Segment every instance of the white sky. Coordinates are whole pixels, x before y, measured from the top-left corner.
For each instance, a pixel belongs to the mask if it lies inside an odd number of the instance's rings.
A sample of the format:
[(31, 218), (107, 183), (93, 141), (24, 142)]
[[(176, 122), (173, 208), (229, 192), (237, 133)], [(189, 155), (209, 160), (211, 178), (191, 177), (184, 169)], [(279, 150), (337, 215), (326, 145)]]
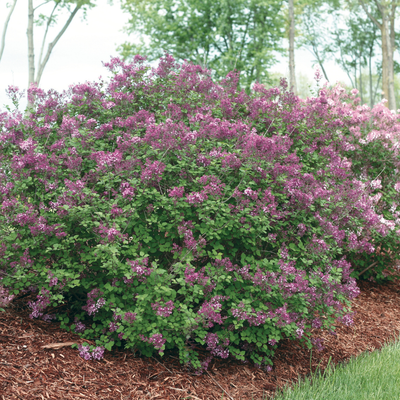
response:
[[(64, 34), (54, 48), (42, 76), (40, 87), (45, 90), (54, 89), (60, 91), (68, 89), (69, 85), (97, 80), (99, 76), (108, 77), (108, 71), (102, 66), (102, 61), (107, 62), (111, 56), (117, 56), (116, 47), (126, 41), (134, 42), (136, 37), (125, 34), (122, 30), (129, 18), (128, 14), (123, 13), (118, 0), (114, 0), (114, 5), (110, 5), (107, 0), (94, 0), (96, 6), (88, 11), (86, 20), (82, 20), (82, 10), (77, 14)], [(3, 104), (10, 104), (4, 90), (10, 85), (17, 86), (22, 89), (27, 89), (28, 76), (27, 38), (26, 34), (27, 22), (27, 0), (18, 0), (8, 28), (5, 49), (0, 64), (0, 110), (4, 110)], [(315, 70), (312, 66), (312, 57), (307, 50), (297, 50), (295, 55), (296, 59), (296, 72), (313, 78)], [(344, 72), (332, 62), (328, 62), (325, 67), (331, 82), (348, 80)], [(37, 65), (44, 28), (35, 26), (34, 36), (35, 42), (35, 61)], [(65, 14), (60, 16), (59, 23), (50, 29), (45, 47), (45, 52), (49, 42), (56, 36), (67, 18)], [(7, 0), (0, 0), (0, 35), (3, 29), (4, 23), (9, 10), (6, 6)], [(282, 62), (272, 70), (287, 74), (288, 68), (287, 61), (282, 57)], [(47, 5), (42, 7), (36, 12), (35, 17), (40, 13), (50, 13), (52, 7)], [(43, 0), (34, 0), (34, 6), (39, 5)]]

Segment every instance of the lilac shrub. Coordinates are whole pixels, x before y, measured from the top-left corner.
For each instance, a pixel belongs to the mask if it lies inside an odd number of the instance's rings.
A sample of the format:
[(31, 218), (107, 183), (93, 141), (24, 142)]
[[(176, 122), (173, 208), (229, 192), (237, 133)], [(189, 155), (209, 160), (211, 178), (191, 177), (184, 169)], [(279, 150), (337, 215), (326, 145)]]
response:
[[(281, 338), (299, 339), (310, 346), (321, 341), (312, 336), (312, 330), (332, 329), (335, 322), (351, 323), (350, 301), (359, 294), (349, 259), (375, 252), (374, 238), (389, 235), (374, 196), (370, 175), (353, 170), (351, 134), (359, 121), (357, 107), (323, 88), (317, 98), (302, 101), (287, 90), (284, 80), (279, 88), (268, 89), (257, 83), (250, 95), (238, 89), (238, 74), (232, 72), (218, 84), (212, 81), (209, 71), (193, 64), (179, 65), (167, 54), (156, 68), (150, 68), (139, 55), (130, 65), (114, 57), (106, 66), (114, 75), (107, 85), (103, 81), (76, 85), (62, 94), (31, 87), (27, 93), (33, 105), (26, 118), (18, 110), (0, 113), (0, 191), (2, 239), (0, 261), (3, 283), (14, 295), (31, 287), (38, 287), (37, 301), (31, 303), (33, 317), (44, 317), (46, 308), (68, 302), (70, 311), (56, 315), (64, 328), (96, 342), (96, 348), (79, 348), (84, 359), (100, 358), (104, 349), (111, 350), (114, 345), (134, 349), (147, 356), (177, 347), (182, 362), (202, 372), (213, 357), (234, 357), (271, 368), (274, 351)], [(210, 355), (204, 360), (200, 359), (195, 347), (202, 344)], [(393, 221), (399, 208), (397, 202), (389, 219)], [(380, 122), (381, 115), (370, 112), (370, 116)]]
[(373, 207), (380, 219), (380, 224), (375, 230), (364, 226), (361, 231), (353, 234), (355, 240), (367, 236), (375, 248), (374, 252), (359, 252), (348, 254), (347, 258), (352, 264), (355, 271), (353, 276), (373, 279), (380, 281), (394, 278), (387, 275), (387, 270), (393, 270), (400, 258), (400, 134), (399, 116), (385, 106), (386, 99), (375, 106), (372, 110), (366, 105), (358, 105), (360, 99), (356, 97), (358, 92), (355, 88), (350, 95), (338, 87), (326, 91), (330, 98), (331, 114), (343, 115), (339, 133), (343, 141), (341, 154), (351, 160), (351, 168), (354, 175), (363, 183), (373, 202)]

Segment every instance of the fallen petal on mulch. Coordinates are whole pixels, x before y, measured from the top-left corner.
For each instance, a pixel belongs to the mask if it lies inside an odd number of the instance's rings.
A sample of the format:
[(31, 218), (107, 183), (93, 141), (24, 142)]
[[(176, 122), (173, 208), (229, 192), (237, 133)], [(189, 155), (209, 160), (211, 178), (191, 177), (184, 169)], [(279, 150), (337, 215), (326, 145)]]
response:
[(129, 350), (115, 350), (106, 353), (102, 361), (86, 361), (79, 356), (79, 351), (70, 347), (73, 343), (95, 343), (59, 329), (59, 323), (29, 319), (28, 297), (13, 302), (6, 312), (0, 312), (0, 400), (21, 399), (26, 400), (41, 399), (90, 399), (97, 400), (170, 399), (217, 400), (224, 399), (247, 400), (261, 400), (272, 396), (277, 388), (282, 386), (310, 373), (310, 365), (313, 371), (319, 366), (323, 370), (329, 362), (337, 364), (366, 351), (373, 351), (400, 334), (400, 283), (396, 281), (383, 285), (367, 282), (360, 282), (361, 294), (353, 303), (354, 323), (353, 327), (337, 326), (336, 337), (328, 333), (323, 334), (325, 350), (318, 352), (302, 348), (297, 341), (281, 341), (274, 360), (274, 368), (270, 373), (231, 359), (213, 361), (205, 375), (196, 376), (182, 366), (173, 351), (162, 358), (148, 358), (136, 356)]

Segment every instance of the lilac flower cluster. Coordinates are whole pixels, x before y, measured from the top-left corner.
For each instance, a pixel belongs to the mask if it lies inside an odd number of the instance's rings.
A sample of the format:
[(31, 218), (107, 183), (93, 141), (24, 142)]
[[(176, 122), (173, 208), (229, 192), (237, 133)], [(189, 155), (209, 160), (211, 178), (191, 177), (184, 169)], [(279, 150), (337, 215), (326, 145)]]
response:
[(57, 285), (58, 281), (58, 278), (54, 276), (54, 273), (53, 272), (49, 270), (48, 272), (49, 280), (50, 278), (49, 285), (51, 287)]
[(354, 321), (353, 320), (353, 314), (355, 313), (350, 313), (352, 314), (345, 314), (341, 319), (341, 321), (345, 326), (349, 326), (353, 325)]
[(131, 267), (131, 269), (134, 274), (140, 278), (138, 279), (142, 282), (146, 282), (146, 277), (150, 275), (152, 273), (153, 269), (150, 267), (148, 267), (149, 259), (150, 258), (146, 257), (141, 260), (128, 260), (127, 258), (127, 262)]
[(135, 194), (135, 188), (134, 188), (127, 182), (122, 182), (120, 186), (121, 194), (122, 192), (122, 197), (125, 198), (132, 199), (132, 198)]
[[(105, 305), (106, 303), (105, 299), (102, 297), (103, 293), (97, 287), (87, 294), (88, 299), (86, 305), (81, 308), (87, 312), (89, 316), (96, 313), (99, 309)], [(95, 300), (97, 297), (97, 301)]]
[(323, 339), (319, 338), (313, 338), (312, 337), (311, 342), (313, 345), (317, 350), (317, 351), (321, 351), (324, 350), (323, 341)]
[(210, 363), (214, 358), (211, 354), (207, 356), (205, 360), (201, 362), (200, 366), (201, 367), (196, 369), (195, 374), (199, 376), (203, 374), (203, 372), (207, 370)]
[(196, 283), (202, 286), (203, 286), (205, 293), (210, 293), (214, 289), (216, 284), (212, 282), (211, 278), (205, 274), (205, 267), (203, 267), (200, 271), (196, 272), (195, 268), (191, 268), (188, 266), (185, 270), (184, 274), (185, 278), (185, 282), (191, 286), (193, 286), (195, 282)]
[(197, 314), (201, 316), (206, 322), (206, 326), (212, 328), (215, 323), (222, 325), (225, 318), (221, 316), (222, 306), (222, 302), (229, 299), (229, 296), (222, 296), (218, 295), (212, 297), (210, 301), (205, 301), (201, 306)]
[(148, 338), (143, 335), (139, 335), (141, 340), (148, 343), (153, 344), (154, 348), (158, 350), (159, 352), (159, 354), (163, 354), (164, 347), (166, 340), (167, 339), (164, 339), (162, 334), (158, 333), (152, 335)]
[(146, 162), (146, 167), (143, 171), (141, 175), (141, 178), (144, 183), (155, 181), (155, 182), (159, 182), (161, 181), (163, 172), (165, 168), (165, 164), (161, 162), (157, 161), (151, 163), (149, 159)]
[(81, 357), (88, 361), (89, 360), (101, 360), (103, 357), (105, 348), (101, 346), (95, 347), (92, 351), (88, 350), (91, 348), (89, 346), (85, 346), (81, 344), (78, 347), (80, 357)]
[(41, 293), (43, 294), (37, 295), (37, 300), (36, 302), (30, 301), (28, 303), (29, 307), (33, 310), (31, 314), (28, 316), (32, 319), (41, 317), (46, 320), (52, 319), (52, 316), (50, 316), (44, 315), (42, 311), (44, 311), (50, 303), (50, 292), (42, 287)]
[[(231, 311), (232, 315), (240, 321), (243, 320), (247, 320), (250, 326), (259, 326), (264, 324), (268, 318), (274, 317), (276, 315), (271, 313), (268, 314), (262, 311), (257, 311), (257, 313), (253, 307), (250, 312), (245, 311), (245, 306), (242, 301), (237, 308), (232, 308)], [(279, 312), (279, 310), (276, 311)]]
[(157, 316), (167, 317), (171, 315), (175, 307), (173, 301), (171, 300), (169, 300), (162, 305), (160, 302), (152, 303), (151, 304), (152, 309), (155, 311)]
[(221, 346), (220, 343), (219, 345), (220, 341), (218, 335), (213, 333), (208, 333), (205, 337), (204, 339), (206, 344), (207, 344), (207, 348), (213, 356), (217, 356), (221, 358), (225, 359), (229, 357), (229, 350), (230, 349), (226, 348), (229, 344), (230, 343), (229, 339), (225, 338)]
[(96, 230), (103, 239), (107, 239), (107, 241), (112, 242), (113, 242), (118, 238), (122, 239), (123, 240), (128, 238), (128, 234), (122, 234), (119, 230), (114, 227), (110, 228), (102, 224), (100, 224), (98, 228)]
[(74, 320), (75, 328), (75, 332), (77, 333), (84, 332), (86, 328), (85, 324), (84, 324), (77, 319), (77, 317), (76, 316)]
[[(194, 228), (192, 221), (183, 221), (178, 227), (178, 232), (180, 236), (183, 236), (183, 247), (190, 250), (195, 256), (200, 250), (200, 249), (206, 245), (206, 240), (200, 236), (198, 240), (195, 239), (193, 233), (192, 229)], [(179, 251), (183, 248), (176, 245), (175, 251)]]
[(209, 196), (218, 197), (223, 195), (223, 192), (222, 192), (226, 185), (217, 177), (213, 175), (207, 176), (209, 175), (204, 175), (197, 181), (203, 185), (203, 189), (199, 192), (192, 192), (186, 195), (186, 201), (190, 204), (194, 205), (198, 205), (202, 203), (207, 200), (208, 200)]
[(129, 324), (133, 324), (133, 323), (136, 319), (137, 313), (127, 312), (126, 312), (124, 316), (124, 320), (128, 322)]
[(184, 193), (184, 187), (174, 187), (168, 191), (169, 196), (171, 197), (182, 198)]

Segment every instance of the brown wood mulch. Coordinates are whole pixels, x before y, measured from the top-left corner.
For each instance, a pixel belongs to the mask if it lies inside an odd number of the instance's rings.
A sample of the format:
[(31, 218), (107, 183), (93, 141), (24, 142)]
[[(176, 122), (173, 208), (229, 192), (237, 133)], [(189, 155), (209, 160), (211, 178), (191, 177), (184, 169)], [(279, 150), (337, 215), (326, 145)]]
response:
[[(105, 399), (122, 400), (145, 399), (192, 399), (196, 400), (231, 399), (267, 399), (280, 387), (310, 373), (310, 351), (301, 347), (298, 342), (286, 340), (281, 343), (274, 359), (274, 369), (268, 373), (251, 365), (232, 360), (214, 360), (205, 374), (197, 376), (180, 365), (176, 355), (171, 353), (161, 358), (146, 358), (135, 355), (129, 350), (105, 351), (105, 359), (98, 361), (86, 361), (79, 356), (78, 350), (70, 347), (72, 343), (94, 342), (82, 339), (78, 336), (61, 330), (58, 322), (46, 322), (29, 318), (28, 298), (14, 300), (6, 312), (0, 312), (0, 400), (59, 399)], [(323, 370), (330, 358), (332, 363), (337, 364), (361, 353), (379, 348), (386, 342), (394, 339), (400, 332), (400, 283), (396, 281), (381, 285), (370, 282), (360, 282), (361, 294), (353, 303), (353, 309), (356, 313), (353, 327), (337, 326), (337, 336), (325, 333), (325, 348), (322, 352), (313, 351), (311, 361), (313, 372), (319, 366)]]

